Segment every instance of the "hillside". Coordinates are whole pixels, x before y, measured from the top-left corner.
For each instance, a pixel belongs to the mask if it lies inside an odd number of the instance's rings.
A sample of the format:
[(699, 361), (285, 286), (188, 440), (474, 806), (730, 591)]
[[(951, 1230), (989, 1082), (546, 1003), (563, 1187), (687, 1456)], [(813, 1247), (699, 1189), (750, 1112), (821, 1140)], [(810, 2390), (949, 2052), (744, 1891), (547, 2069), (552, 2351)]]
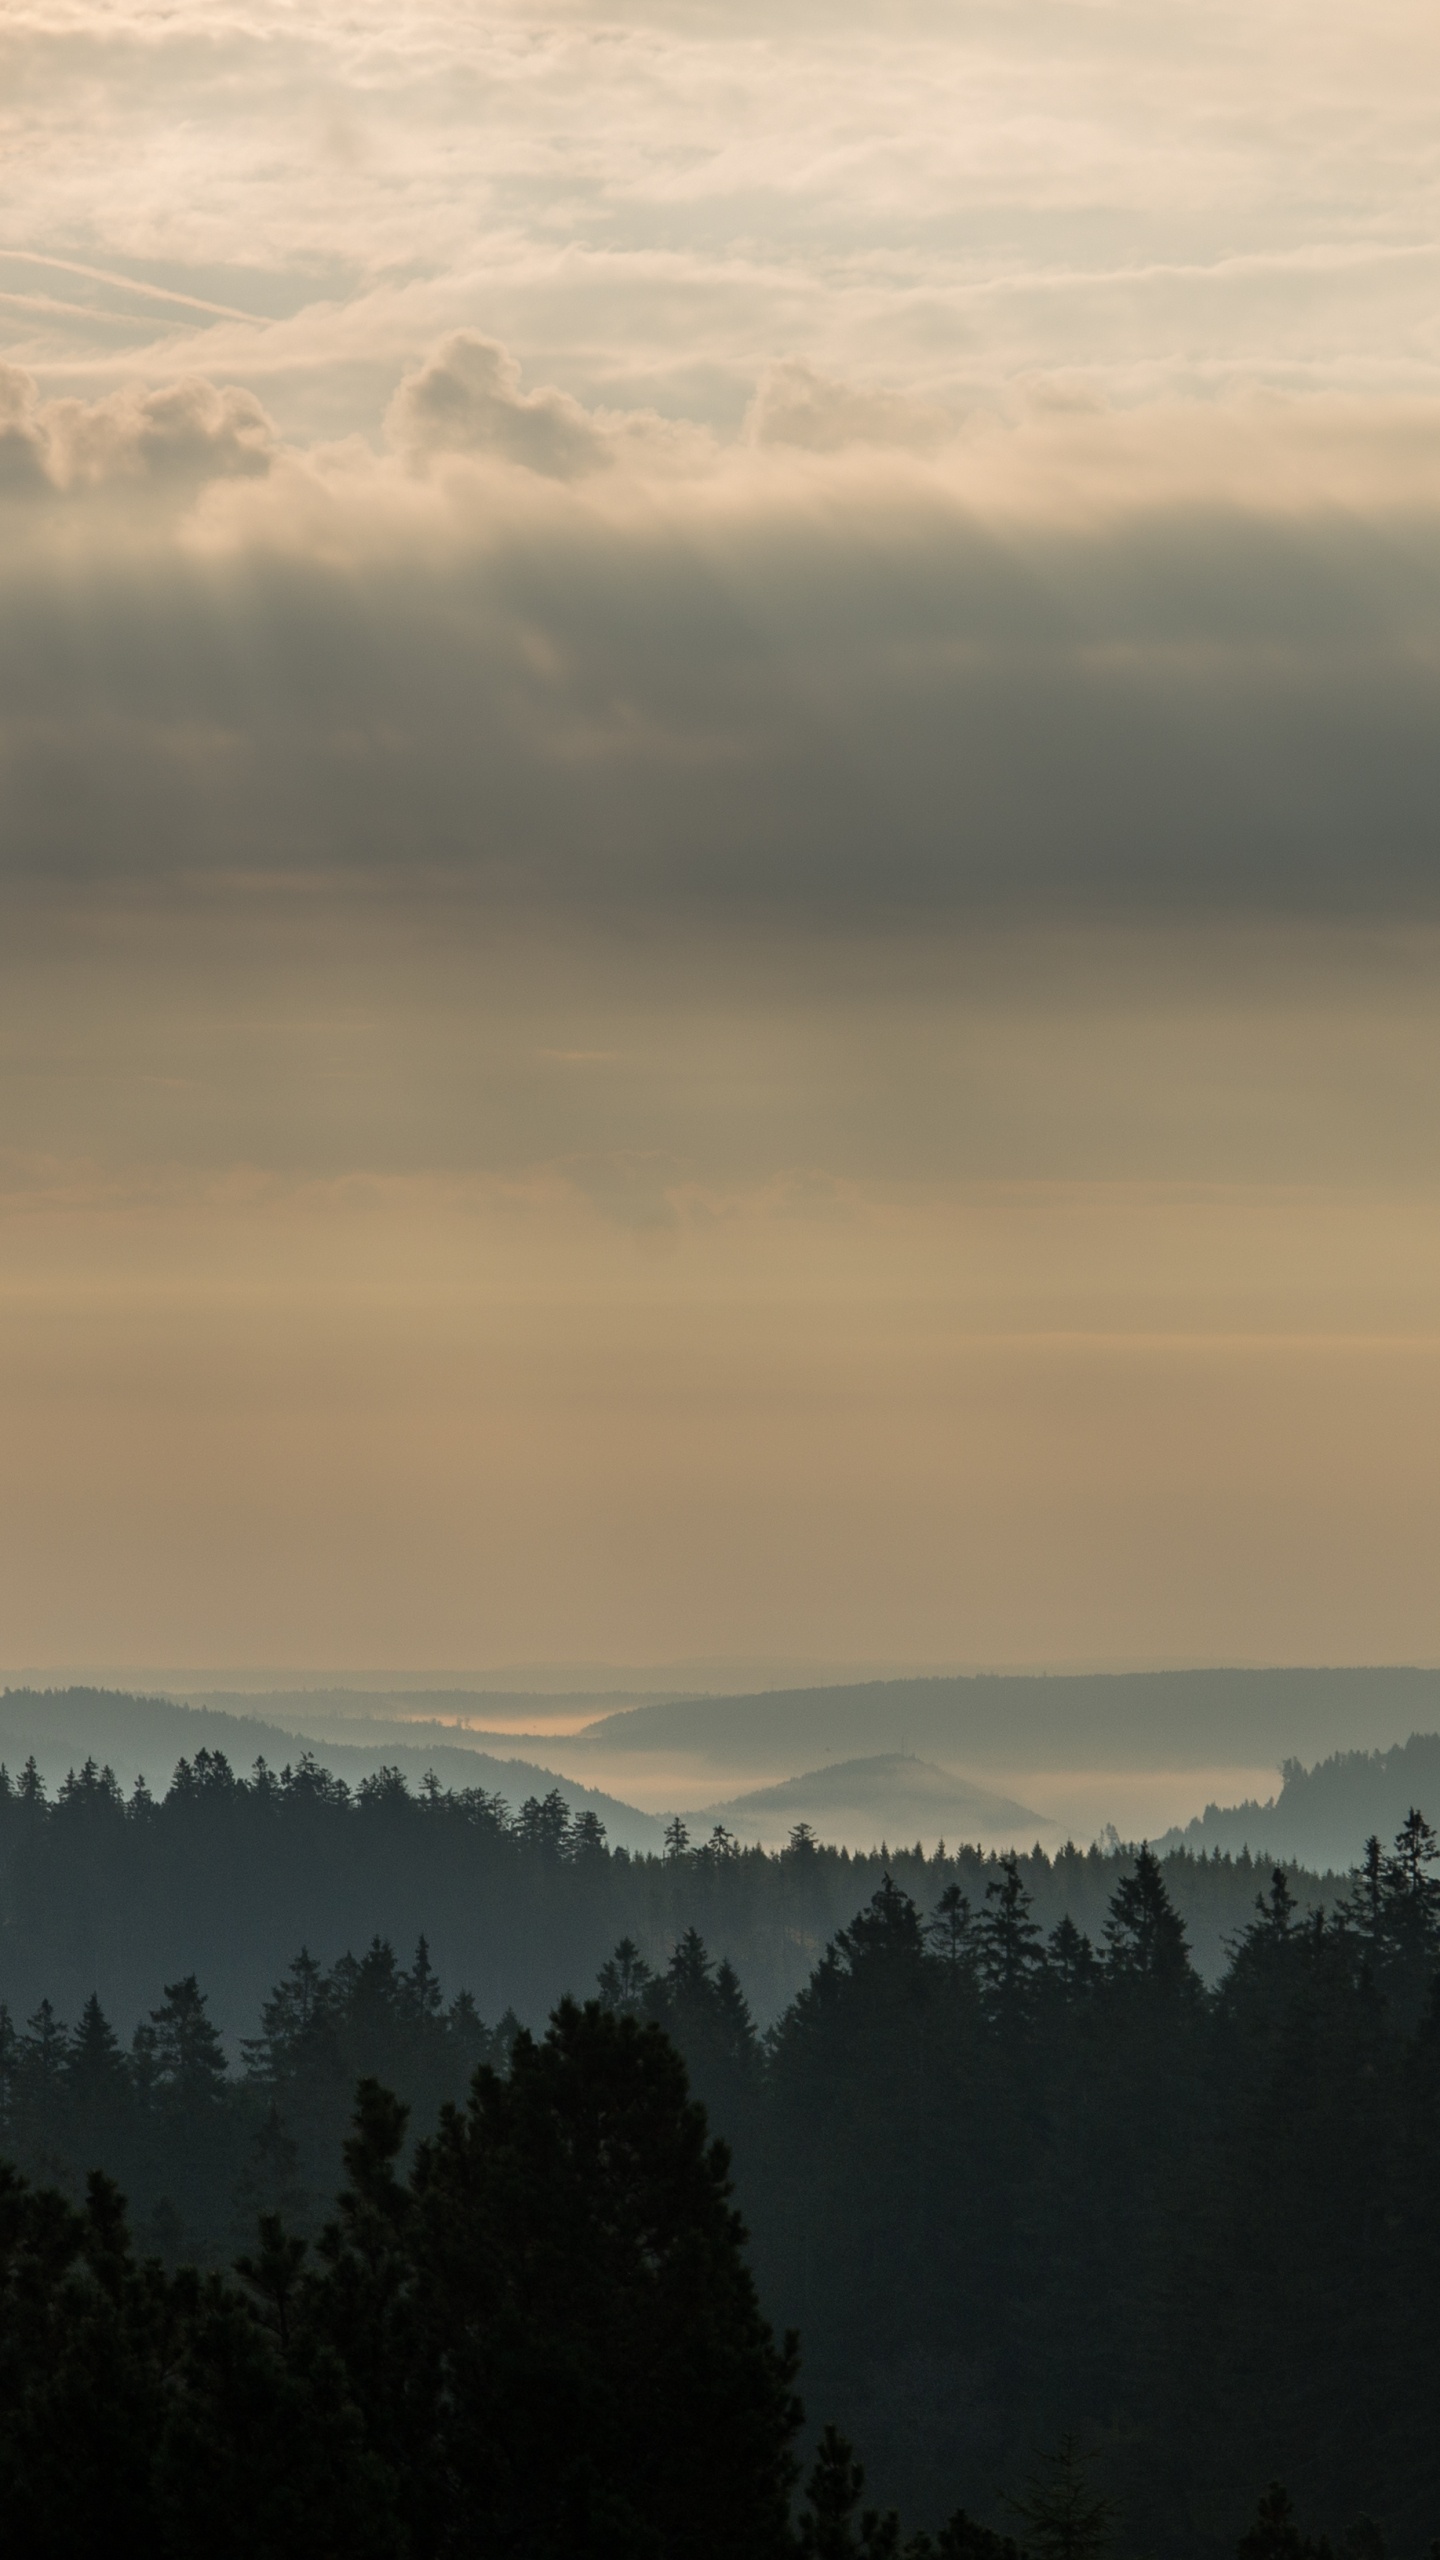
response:
[(1387, 1845), (1413, 1806), (1440, 1823), (1440, 1733), (1416, 1734), (1388, 1751), (1341, 1751), (1308, 1768), (1298, 1761), (1287, 1761), (1279, 1793), (1264, 1801), (1251, 1800), (1228, 1807), (1208, 1805), (1204, 1815), (1167, 1835), (1167, 1845), (1273, 1854), (1313, 1865), (1346, 1865), (1357, 1857), (1356, 1843), (1375, 1833)]
[[(178, 1760), (203, 1748), (223, 1753), (237, 1773), (247, 1773), (259, 1757), (276, 1769), (300, 1760), (318, 1738), (256, 1716), (188, 1706), (171, 1699), (89, 1689), (63, 1690), (7, 1689), (0, 1693), (0, 1760), (16, 1772), (31, 1755), (51, 1790), (88, 1758), (111, 1768), (127, 1790), (142, 1775), (156, 1791), (162, 1790)], [(664, 1825), (649, 1814), (538, 1763), (425, 1739), (420, 1747), (402, 1745), (384, 1727), (372, 1740), (325, 1745), (325, 1765), (352, 1786), (383, 1767), (397, 1767), (415, 1785), (432, 1769), (445, 1786), (480, 1787), (499, 1793), (513, 1806), (556, 1788), (573, 1811), (594, 1811), (614, 1844), (639, 1849), (659, 1846)]]
[(782, 1845), (797, 1824), (806, 1823), (821, 1839), (856, 1850), (872, 1850), (883, 1842), (934, 1845), (943, 1840), (1007, 1847), (1056, 1833), (1057, 1824), (1026, 1806), (908, 1754), (890, 1753), (832, 1764), (707, 1807), (688, 1818), (698, 1836), (718, 1821), (744, 1842), (758, 1841), (767, 1846)]
[(981, 1768), (1086, 1768), (1280, 1763), (1289, 1756), (1388, 1746), (1440, 1718), (1440, 1673), (1408, 1668), (1341, 1669), (1209, 1670), (1042, 1676), (1004, 1674), (885, 1681), (658, 1703), (606, 1715), (565, 1746), (572, 1766), (586, 1749), (611, 1761), (627, 1754), (688, 1758), (700, 1769), (783, 1777), (832, 1757), (849, 1759), (902, 1749)]

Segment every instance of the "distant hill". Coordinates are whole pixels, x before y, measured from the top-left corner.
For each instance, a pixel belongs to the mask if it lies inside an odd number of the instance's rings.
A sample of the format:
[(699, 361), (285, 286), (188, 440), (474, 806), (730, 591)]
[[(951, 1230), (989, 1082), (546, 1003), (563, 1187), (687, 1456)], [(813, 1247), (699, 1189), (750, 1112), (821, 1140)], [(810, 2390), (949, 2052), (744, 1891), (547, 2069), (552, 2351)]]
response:
[(1343, 1748), (1387, 1746), (1440, 1719), (1440, 1672), (1384, 1667), (1344, 1669), (1212, 1670), (1073, 1675), (992, 1675), (884, 1681), (658, 1703), (604, 1716), (564, 1746), (572, 1767), (588, 1747), (611, 1763), (623, 1752), (687, 1759), (711, 1772), (787, 1775), (823, 1760), (912, 1750), (971, 1768), (1172, 1768), (1259, 1764)]
[(1387, 1846), (1412, 1807), (1417, 1807), (1440, 1828), (1440, 1733), (1418, 1734), (1385, 1751), (1341, 1751), (1308, 1768), (1295, 1759), (1284, 1764), (1282, 1788), (1265, 1802), (1252, 1800), (1230, 1807), (1208, 1806), (1203, 1816), (1169, 1834), (1166, 1845), (1200, 1849), (1248, 1850), (1343, 1869), (1357, 1862), (1364, 1838), (1377, 1833)]
[[(88, 1757), (112, 1768), (127, 1790), (141, 1774), (162, 1794), (177, 1761), (203, 1747), (222, 1752), (238, 1772), (247, 1773), (260, 1756), (277, 1769), (313, 1748), (316, 1738), (253, 1716), (188, 1706), (171, 1699), (89, 1689), (61, 1690), (8, 1689), (0, 1693), (0, 1759), (15, 1773), (31, 1755), (51, 1789)], [(480, 1786), (503, 1795), (512, 1806), (556, 1788), (573, 1810), (592, 1809), (605, 1824), (611, 1844), (636, 1849), (659, 1848), (664, 1825), (653, 1816), (540, 1764), (426, 1740), (420, 1749), (396, 1744), (383, 1731), (369, 1743), (324, 1743), (323, 1764), (352, 1785), (384, 1766), (398, 1767), (414, 1784), (432, 1769), (443, 1784), (457, 1788)]]
[(743, 1841), (782, 1846), (797, 1823), (807, 1823), (821, 1840), (867, 1852), (883, 1842), (934, 1849), (937, 1842), (1028, 1847), (1059, 1826), (1025, 1806), (907, 1754), (890, 1753), (832, 1764), (685, 1816), (697, 1838), (719, 1821)]

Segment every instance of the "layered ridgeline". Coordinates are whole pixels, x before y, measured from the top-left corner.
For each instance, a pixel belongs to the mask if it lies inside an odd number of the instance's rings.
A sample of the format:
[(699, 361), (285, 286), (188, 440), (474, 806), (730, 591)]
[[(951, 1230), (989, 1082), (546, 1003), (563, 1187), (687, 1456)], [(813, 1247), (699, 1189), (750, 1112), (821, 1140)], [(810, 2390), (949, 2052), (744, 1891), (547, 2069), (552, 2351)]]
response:
[(895, 1679), (656, 1702), (606, 1715), (566, 1747), (616, 1767), (648, 1758), (782, 1777), (817, 1764), (901, 1750), (966, 1770), (1154, 1768), (1278, 1764), (1289, 1754), (1318, 1754), (1341, 1747), (1388, 1745), (1417, 1730), (1440, 1727), (1440, 1674), (1430, 1669), (1357, 1667), (1033, 1675), (995, 1674)]
[[(601, 1702), (593, 1691), (564, 1701), (512, 1691), (323, 1690), (133, 1698), (116, 1692), (12, 1690), (0, 1697), (0, 1755), (14, 1771), (31, 1755), (52, 1789), (88, 1756), (113, 1768), (127, 1790), (141, 1773), (156, 1787), (180, 1758), (206, 1747), (247, 1771), (259, 1755), (277, 1769), (311, 1749), (352, 1785), (389, 1764), (420, 1784), (429, 1770), (449, 1787), (482, 1786), (514, 1805), (557, 1788), (572, 1812), (595, 1811), (612, 1845), (658, 1849), (666, 1816), (679, 1806), (692, 1826), (718, 1818), (742, 1840), (781, 1846), (796, 1821), (856, 1850), (918, 1839), (979, 1840), (988, 1848), (1089, 1839), (1112, 1823), (1127, 1839), (1153, 1834), (1212, 1800), (1196, 1842), (1281, 1852), (1316, 1867), (1344, 1860), (1364, 1810), (1288, 1787), (1290, 1772), (1342, 1750), (1389, 1751), (1440, 1726), (1440, 1677), (1426, 1670), (1362, 1669), (892, 1678), (720, 1696), (658, 1697), (595, 1716), (578, 1731), (502, 1731), (486, 1718), (564, 1704), (568, 1721)], [(1404, 1772), (1396, 1765), (1372, 1817), (1391, 1829), (1403, 1814)]]
[[(219, 2514), (206, 2550), (410, 2553), (471, 2547), (602, 2555), (788, 2552), (786, 2367), (745, 2362), (763, 2344), (726, 2218), (691, 2226), (685, 2206), (704, 2142), (666, 2056), (678, 2047), (712, 2124), (731, 2139), (761, 2308), (804, 2338), (802, 2386), (813, 2419), (834, 2416), (866, 2450), (873, 2493), (944, 2531), (943, 2560), (1008, 2560), (956, 2506), (1020, 2534), (1036, 2560), (1096, 2560), (1106, 2551), (1228, 2560), (1266, 2482), (1278, 2476), (1353, 2560), (1422, 2560), (1440, 2522), (1435, 2283), (1440, 2266), (1440, 1896), (1433, 1834), (1414, 1816), (1390, 1850), (1366, 1854), (1329, 1918), (1300, 1915), (1283, 1873), (1271, 1876), (1213, 1989), (1198, 1977), (1161, 1863), (1147, 1850), (1109, 1869), (1097, 1933), (1040, 1924), (1018, 1859), (915, 1896), (887, 1876), (835, 1936), (768, 2037), (758, 2036), (741, 1980), (687, 1927), (657, 1972), (627, 1939), (604, 1962), (591, 2008), (564, 2010), (545, 2048), (442, 1991), (424, 1947), (403, 1967), (383, 1945), (327, 1969), (300, 1955), (276, 1986), (240, 2071), (228, 2071), (199, 1983), (173, 1982), (125, 2055), (93, 2001), (68, 2035), (47, 2009), (0, 2039), (4, 2147), (79, 2197), (82, 2165), (118, 2172), (159, 2260), (248, 2252), (244, 2294), (133, 2274), (103, 2192), (86, 2223), (4, 2193), (0, 2253), (23, 2280), (0, 2285), (0, 2402), (29, 2376), (2, 2447), (42, 2516), (70, 2494), (50, 2412), (103, 2400), (114, 2427), (80, 2427), (81, 2477), (115, 2444), (116, 2490), (195, 2516), (272, 2505), (248, 2542)], [(853, 2462), (824, 2446), (799, 2551), (897, 2560), (889, 2527), (860, 2532)], [(383, 2078), (426, 2135), (480, 2065), (469, 2111), (408, 2155), (404, 2116), (368, 2082), (340, 2224), (302, 2270), (341, 2170), (340, 2144), (356, 2076)], [(1242, 2560), (1315, 2560), (1272, 2496)], [(999, 2496), (1069, 2435), (1097, 2459), (1053, 2468), (1015, 2510)], [(673, 1868), (697, 1908), (704, 1870), (682, 1850)], [(761, 2406), (770, 2410), (760, 2477), (745, 2449)], [(154, 2424), (119, 2426), (125, 2400)]]
[[(15, 1687), (0, 1690), (0, 1760), (14, 1772), (31, 1760), (51, 1791), (88, 1759), (111, 1771), (127, 1791), (139, 1780), (161, 1788), (177, 1764), (203, 1751), (222, 1755), (233, 1768), (250, 1769), (258, 1758), (277, 1771), (313, 1752), (317, 1731), (303, 1722), (281, 1722), (235, 1706), (190, 1705), (172, 1697), (82, 1687), (56, 1690)], [(556, 1789), (575, 1816), (588, 1811), (603, 1821), (611, 1841), (636, 1848), (659, 1847), (664, 1825), (653, 1816), (505, 1747), (494, 1753), (458, 1742), (449, 1726), (411, 1727), (352, 1720), (353, 1739), (326, 1743), (326, 1767), (353, 1786), (385, 1768), (397, 1769), (418, 1785), (432, 1772), (448, 1785), (483, 1787), (513, 1803)], [(288, 1704), (303, 1708), (301, 1693), (291, 1693)]]
[[(660, 1697), (604, 1712), (566, 1735), (501, 1733), (486, 1724), (502, 1705), (513, 1716), (527, 1701), (458, 1689), (442, 1700), (450, 1725), (435, 1723), (436, 1700), (418, 1692), (286, 1696), (285, 1719), (301, 1732), (453, 1750), (458, 1735), (488, 1753), (522, 1751), (622, 1800), (639, 1793), (651, 1805), (710, 1808), (743, 1838), (779, 1845), (797, 1819), (855, 1849), (894, 1840), (982, 1839), (988, 1848), (1089, 1837), (1111, 1822), (1128, 1838), (1160, 1830), (1210, 1799), (1229, 1810), (1208, 1817), (1196, 1840), (1261, 1851), (1270, 1846), (1317, 1866), (1345, 1860), (1357, 1825), (1353, 1813), (1278, 1829), (1270, 1819), (1287, 1763), (1311, 1763), (1343, 1750), (1391, 1750), (1413, 1734), (1440, 1731), (1440, 1676), (1430, 1669), (1363, 1667), (1036, 1675), (1008, 1674), (865, 1679), (734, 1693)], [(1404, 1815), (1392, 1789), (1381, 1810), (1389, 1829)]]

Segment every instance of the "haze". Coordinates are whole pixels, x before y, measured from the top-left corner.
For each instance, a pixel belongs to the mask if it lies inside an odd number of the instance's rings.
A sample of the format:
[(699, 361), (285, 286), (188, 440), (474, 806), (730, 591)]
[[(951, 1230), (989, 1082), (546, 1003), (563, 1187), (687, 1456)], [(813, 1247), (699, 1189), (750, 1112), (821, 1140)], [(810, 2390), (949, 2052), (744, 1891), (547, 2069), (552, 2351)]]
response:
[(10, 1666), (594, 1664), (1000, 1665), (1435, 1661), (1440, 1370), (1437, 224), (1437, 49), (1419, 5), (787, 9), (46, 5), (0, 27), (0, 654), (0, 1622)]

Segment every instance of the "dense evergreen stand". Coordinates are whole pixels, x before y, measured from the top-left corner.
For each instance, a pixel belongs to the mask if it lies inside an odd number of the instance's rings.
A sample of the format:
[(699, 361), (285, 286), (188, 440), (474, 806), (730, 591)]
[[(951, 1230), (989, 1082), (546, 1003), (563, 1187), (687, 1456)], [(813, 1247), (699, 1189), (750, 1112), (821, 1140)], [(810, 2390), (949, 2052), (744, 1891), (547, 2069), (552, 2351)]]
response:
[[(128, 2512), (151, 2549), (387, 2552), (725, 2553), (897, 2551), (902, 2506), (916, 2552), (1002, 2560), (1006, 2536), (1042, 2560), (1123, 2552), (1305, 2560), (1317, 2523), (1350, 2560), (1422, 2560), (1440, 2527), (1440, 1890), (1433, 1835), (1417, 1813), (1388, 1852), (1372, 1841), (1332, 1912), (1303, 1911), (1277, 1869), (1210, 1988), (1197, 1975), (1161, 1863), (1143, 1850), (1118, 1867), (1099, 1931), (1036, 1921), (1023, 1860), (979, 1862), (974, 1899), (953, 1875), (927, 1907), (886, 1875), (767, 2036), (757, 2035), (737, 1973), (683, 1927), (660, 1964), (622, 1937), (587, 2009), (564, 2003), (542, 2042), (442, 1995), (424, 1942), (407, 1968), (382, 1943), (327, 1966), (297, 1957), (233, 2072), (193, 1976), (174, 1981), (124, 2053), (93, 1997), (70, 2029), (45, 2005), (0, 2038), (6, 2147), (49, 2194), (9, 2183), (0, 2202), (0, 2491), (17, 2551), (93, 2550), (96, 2516)], [(846, 2430), (811, 2443), (810, 2491), (787, 2522), (798, 2435), (789, 2359), (762, 2324), (724, 2179), (678, 2060), (733, 2152), (760, 2303), (804, 2335), (806, 2402)], [(134, 2256), (113, 2190), (83, 2177), (95, 2163), (119, 2177), (140, 2216)], [(704, 1872), (679, 1843), (669, 1883)], [(340, 2160), (357, 2078), (362, 2110)]]

